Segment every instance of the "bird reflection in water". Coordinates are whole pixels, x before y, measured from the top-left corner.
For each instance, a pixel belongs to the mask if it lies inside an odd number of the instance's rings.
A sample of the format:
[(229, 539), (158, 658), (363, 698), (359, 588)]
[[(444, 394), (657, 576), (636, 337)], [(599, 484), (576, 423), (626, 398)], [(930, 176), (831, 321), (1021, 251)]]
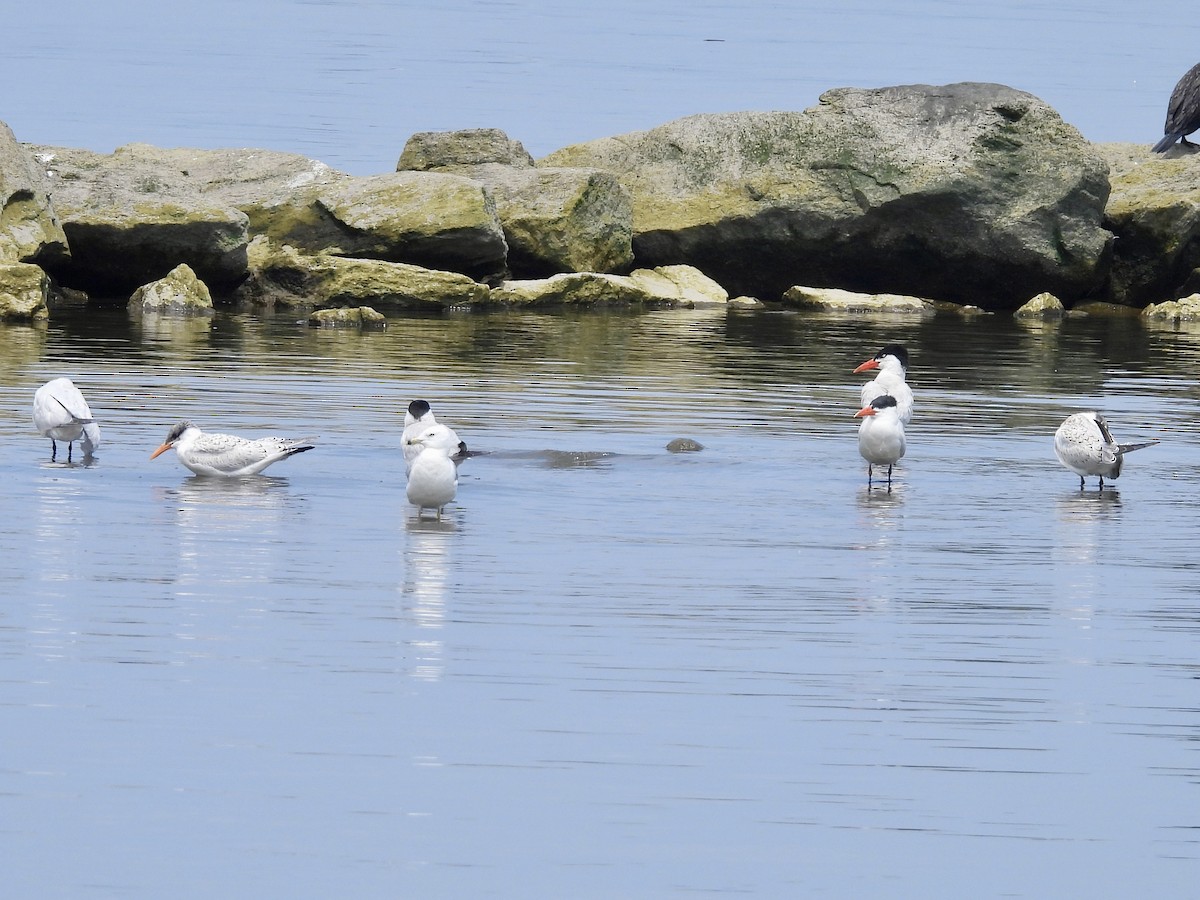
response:
[(452, 568), (452, 551), (459, 525), (455, 518), (411, 518), (406, 521), (406, 539), (401, 551), (404, 577), (399, 589), (401, 596), (401, 619), (404, 629), (403, 642), (412, 661), (409, 671), (412, 678), (422, 681), (440, 681), (444, 671), (444, 642), (438, 632), (445, 626), (448, 583)]

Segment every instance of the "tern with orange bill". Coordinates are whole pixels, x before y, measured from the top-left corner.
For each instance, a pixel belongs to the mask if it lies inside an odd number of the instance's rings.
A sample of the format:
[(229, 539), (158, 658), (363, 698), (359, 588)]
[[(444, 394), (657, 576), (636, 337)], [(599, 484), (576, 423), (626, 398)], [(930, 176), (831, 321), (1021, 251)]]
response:
[(173, 448), (181, 463), (195, 474), (205, 476), (234, 477), (258, 474), (274, 463), (298, 453), (313, 449), (315, 445), (307, 439), (297, 440), (272, 436), (259, 439), (249, 439), (223, 433), (206, 433), (190, 421), (184, 421), (172, 428), (163, 444), (151, 454), (151, 460)]
[(889, 394), (896, 399), (900, 420), (906, 425), (911, 421), (913, 410), (913, 393), (906, 381), (906, 376), (909, 358), (905, 347), (898, 344), (887, 344), (877, 354), (854, 369), (855, 374), (870, 371), (879, 372), (873, 380), (863, 385), (860, 395), (862, 408), (868, 407), (874, 398), (884, 394)]

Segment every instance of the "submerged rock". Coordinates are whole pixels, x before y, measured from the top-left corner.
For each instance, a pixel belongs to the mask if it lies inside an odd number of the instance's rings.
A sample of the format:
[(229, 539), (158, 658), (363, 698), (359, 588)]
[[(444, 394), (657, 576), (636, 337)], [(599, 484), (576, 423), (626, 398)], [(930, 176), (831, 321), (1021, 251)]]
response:
[(935, 302), (911, 296), (891, 294), (868, 294), (832, 288), (816, 288), (796, 285), (790, 288), (783, 295), (784, 304), (796, 308), (849, 313), (882, 312), (927, 314), (935, 311)]
[(310, 325), (320, 327), (386, 327), (386, 318), (375, 310), (366, 306), (361, 307), (328, 309), (317, 310), (310, 314), (308, 321)]
[(1194, 294), (1175, 300), (1149, 305), (1142, 310), (1141, 315), (1146, 321), (1163, 322), (1195, 321), (1200, 320), (1200, 294)]
[(1061, 301), (1050, 292), (1043, 292), (1032, 298), (1014, 312), (1014, 316), (1018, 318), (1038, 318), (1047, 319), (1060, 318), (1065, 315), (1065, 309)]
[(695, 452), (702, 451), (704, 448), (702, 444), (690, 438), (677, 438), (670, 441), (666, 446), (667, 451), (674, 453), (691, 452)]

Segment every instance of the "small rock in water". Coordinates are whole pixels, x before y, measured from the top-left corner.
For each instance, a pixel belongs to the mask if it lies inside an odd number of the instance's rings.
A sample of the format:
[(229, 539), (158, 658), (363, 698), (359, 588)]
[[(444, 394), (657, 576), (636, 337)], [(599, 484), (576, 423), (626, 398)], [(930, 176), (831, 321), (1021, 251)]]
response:
[(675, 453), (700, 451), (704, 449), (703, 445), (696, 441), (689, 438), (675, 438), (666, 445), (666, 449), (670, 452)]

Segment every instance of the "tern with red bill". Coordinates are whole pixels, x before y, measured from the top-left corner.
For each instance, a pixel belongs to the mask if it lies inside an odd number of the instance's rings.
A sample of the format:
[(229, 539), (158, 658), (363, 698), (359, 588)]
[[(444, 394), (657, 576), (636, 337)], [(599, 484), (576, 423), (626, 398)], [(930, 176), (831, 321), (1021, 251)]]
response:
[(897, 344), (890, 344), (883, 347), (877, 354), (854, 369), (855, 374), (870, 371), (877, 371), (875, 378), (862, 387), (860, 397), (863, 408), (869, 406), (872, 400), (884, 394), (890, 394), (896, 401), (901, 421), (905, 424), (910, 423), (913, 412), (913, 394), (906, 381), (908, 362), (908, 354), (904, 346)]

